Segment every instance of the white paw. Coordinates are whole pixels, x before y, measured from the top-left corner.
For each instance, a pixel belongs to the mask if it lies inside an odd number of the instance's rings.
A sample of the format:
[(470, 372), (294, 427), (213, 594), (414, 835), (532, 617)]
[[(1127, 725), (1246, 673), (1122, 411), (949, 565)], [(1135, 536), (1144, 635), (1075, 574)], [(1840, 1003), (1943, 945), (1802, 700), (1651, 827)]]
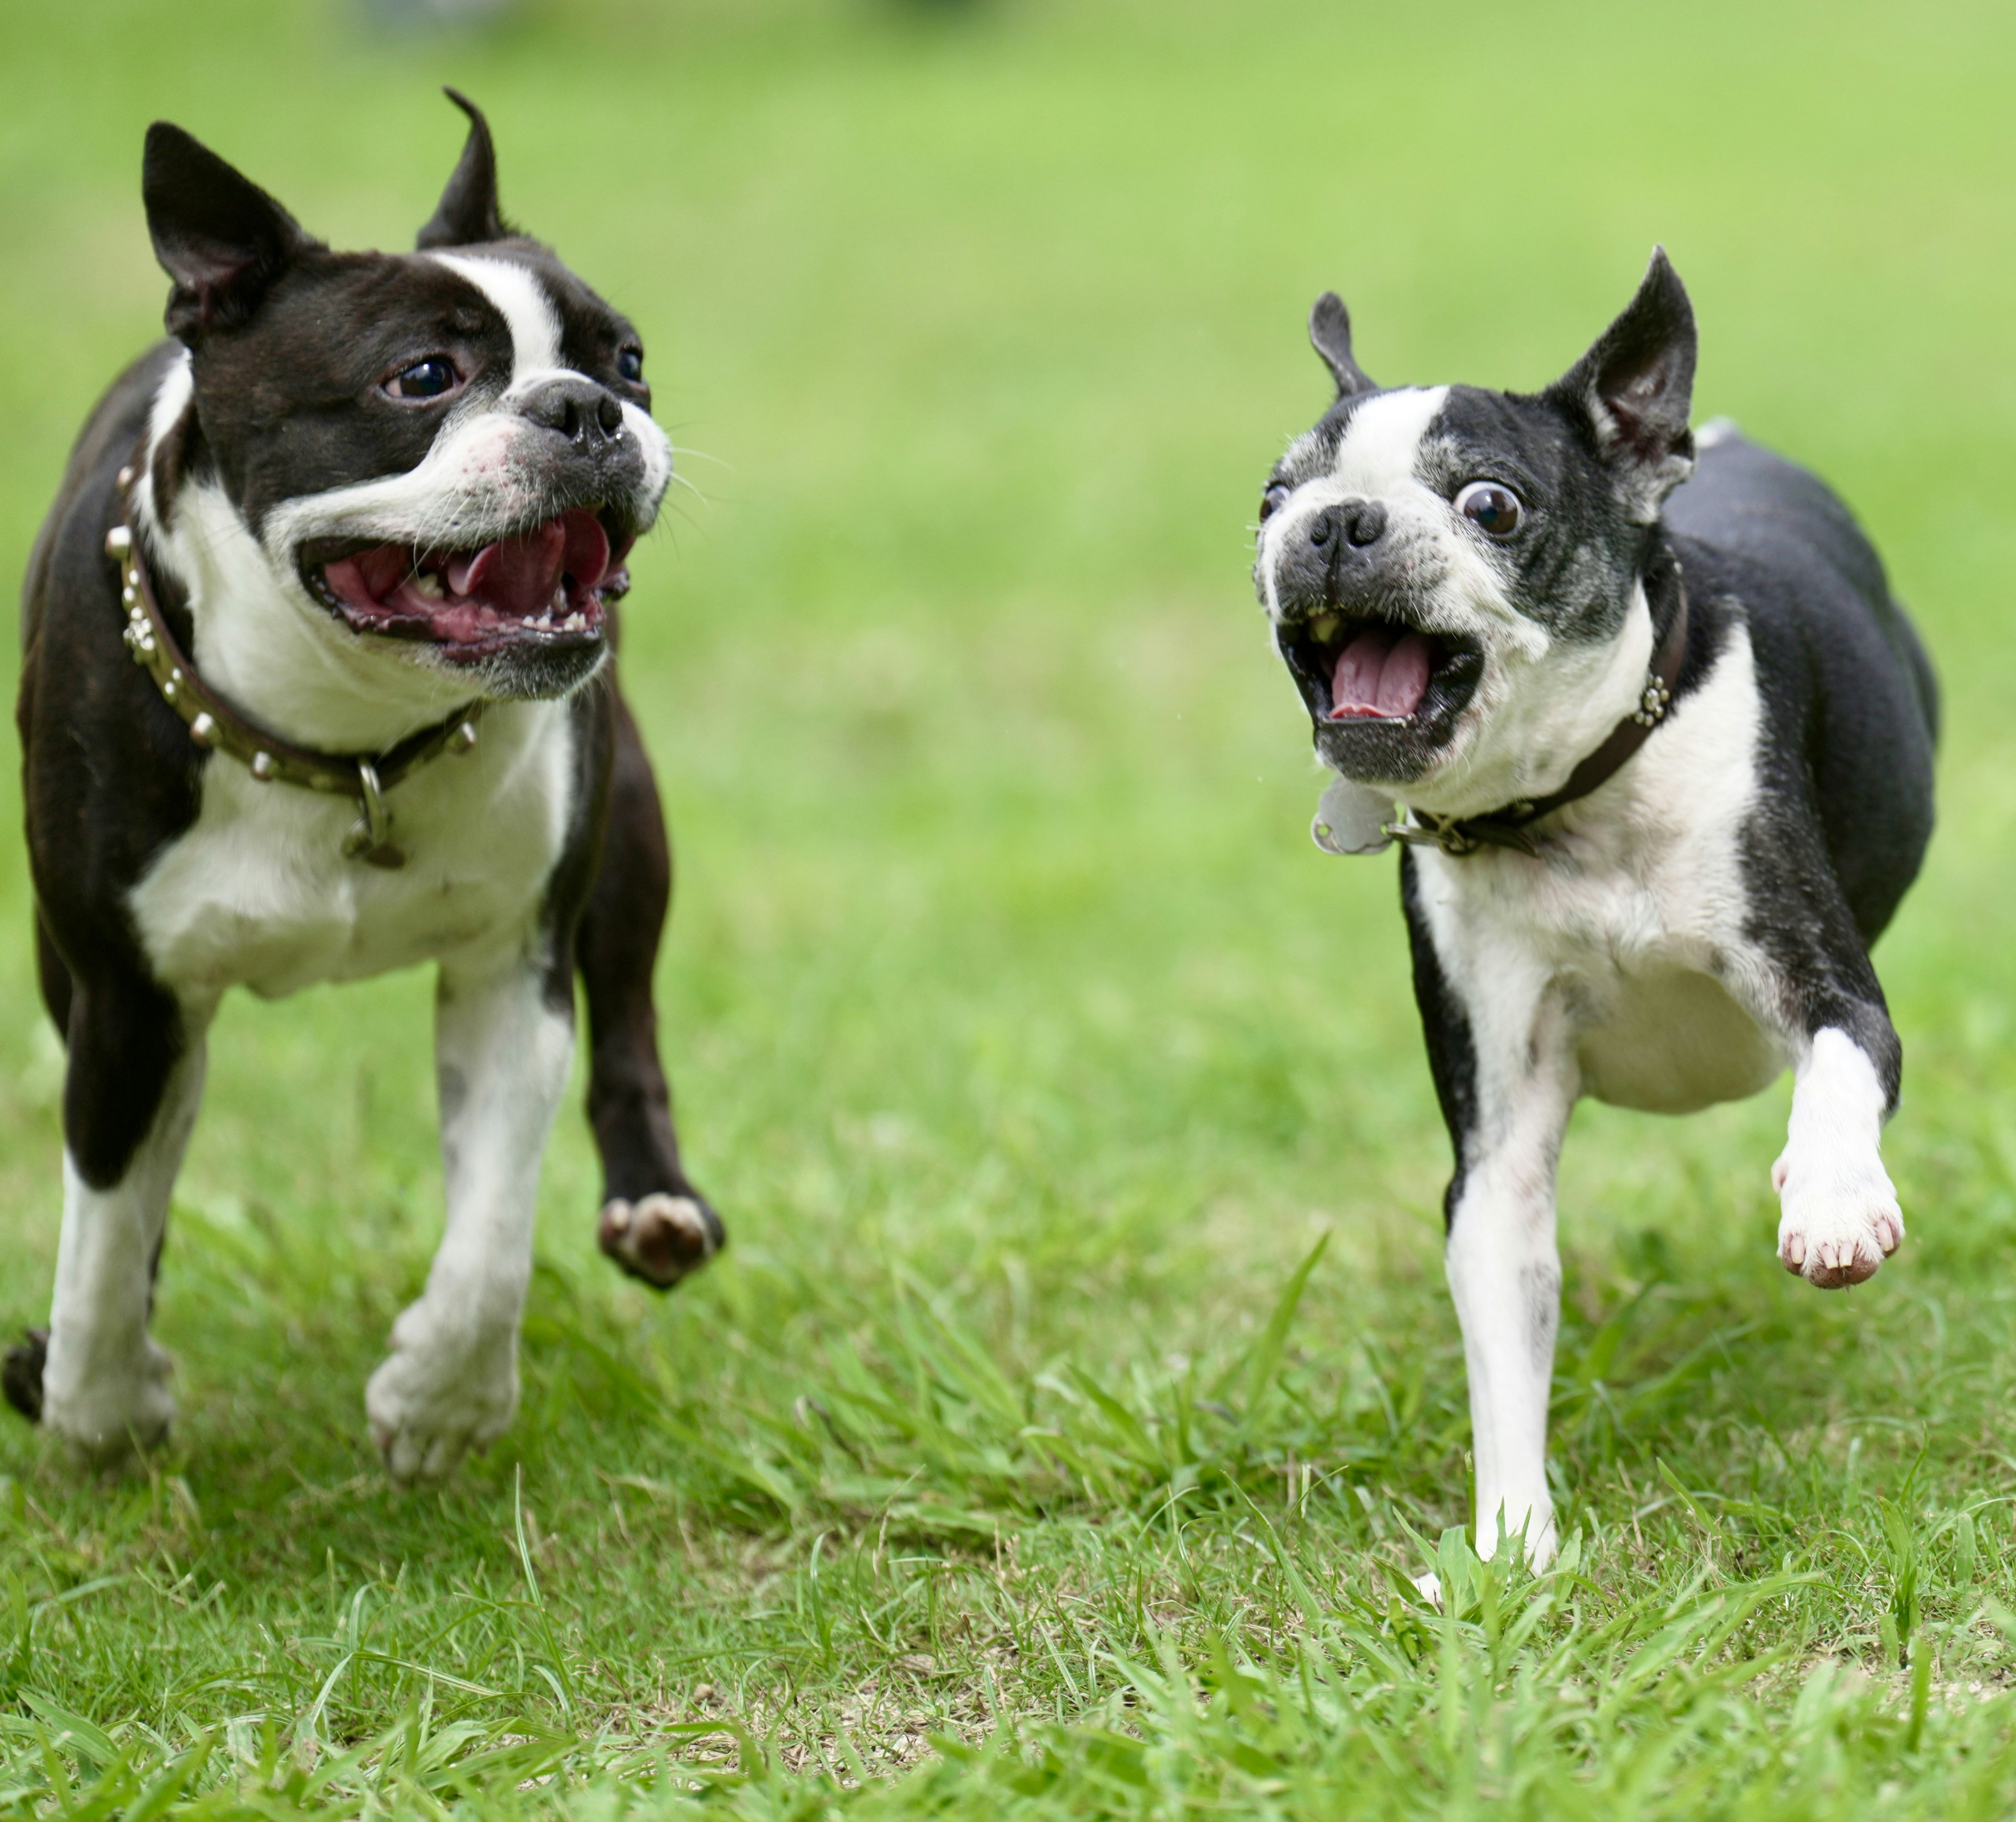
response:
[(371, 1429), (392, 1481), (402, 1485), (450, 1475), (472, 1449), (481, 1453), (508, 1427), (518, 1400), (516, 1324), (477, 1323), (463, 1311), (445, 1316), (423, 1297), (401, 1313), (392, 1329), (390, 1354), (369, 1380), (365, 1399)]
[(1870, 1278), (1900, 1244), (1906, 1230), (1896, 1193), (1877, 1154), (1857, 1148), (1845, 1156), (1825, 1157), (1810, 1147), (1798, 1155), (1790, 1144), (1773, 1167), (1772, 1182), (1783, 1199), (1777, 1253), (1784, 1267), (1819, 1287), (1836, 1289)]
[(167, 1384), (173, 1370), (170, 1355), (149, 1338), (142, 1338), (140, 1354), (115, 1368), (95, 1363), (86, 1370), (72, 1372), (60, 1329), (52, 1338), (44, 1374), (41, 1422), (52, 1433), (63, 1439), (75, 1457), (91, 1466), (115, 1467), (133, 1456), (159, 1446), (167, 1435), (176, 1408)]
[(1442, 1605), (1442, 1588), (1438, 1575), (1431, 1571), (1410, 1578), (1417, 1592), (1434, 1607), (1440, 1610)]
[(1478, 1526), (1480, 1557), (1485, 1561), (1495, 1559), (1507, 1541), (1511, 1544), (1514, 1558), (1523, 1562), (1528, 1573), (1537, 1575), (1549, 1568), (1558, 1552), (1557, 1532), (1550, 1504), (1532, 1507), (1517, 1520), (1501, 1525), (1480, 1518)]

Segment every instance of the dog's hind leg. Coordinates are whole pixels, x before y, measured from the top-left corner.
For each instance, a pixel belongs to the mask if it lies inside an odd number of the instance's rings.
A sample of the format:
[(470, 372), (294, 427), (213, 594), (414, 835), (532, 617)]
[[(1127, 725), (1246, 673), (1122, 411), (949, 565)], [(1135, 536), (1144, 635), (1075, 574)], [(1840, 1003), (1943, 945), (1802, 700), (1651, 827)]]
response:
[(70, 973), (49, 931), (45, 920), (38, 906), (35, 917), (38, 977), (45, 1004), (59, 1036), (67, 1040), (74, 989)]
[(1901, 1245), (1906, 1229), (1899, 1197), (1880, 1154), (1882, 1129), (1899, 1102), (1903, 1055), (1862, 929), (1821, 841), (1818, 817), (1781, 816), (1760, 846), (1771, 862), (1751, 866), (1748, 918), (1755, 932), (1753, 949), (1736, 942), (1725, 946), (1736, 970), (1731, 981), (1761, 1025), (1774, 1032), (1794, 1065), (1795, 1084), (1786, 1145), (1773, 1165), (1770, 1181), (1782, 1200), (1777, 1252), (1783, 1266), (1820, 1289), (1842, 1288), (1868, 1280)]
[[(42, 1417), (44, 1378), (49, 1334), (45, 1327), (31, 1327), (0, 1357), (0, 1393), (9, 1404), (33, 1422)], [(34, 916), (38, 979), (46, 1008), (59, 1037), (67, 1035), (74, 988), (68, 968), (55, 945), (39, 906)]]
[(576, 960), (585, 992), (591, 1050), (588, 1110), (604, 1169), (603, 1204), (598, 1224), (598, 1244), (624, 1270), (659, 1289), (668, 1288), (705, 1262), (724, 1241), (722, 1223), (683, 1172), (657, 1041), (652, 976), (671, 895), (671, 864), (662, 810), (647, 756), (628, 707), (613, 689), (614, 745), (610, 806), (599, 866), (576, 934)]
[(540, 1165), (573, 1055), (571, 978), (563, 977), (567, 993), (556, 1003), (545, 971), (516, 955), (441, 965), (436, 1001), (437, 1068), (448, 1222), (422, 1294), (393, 1323), (389, 1356), (371, 1377), (365, 1399), (370, 1425), (392, 1478), (400, 1484), (448, 1475), (471, 1449), (483, 1449), (507, 1427), (518, 1401), (517, 1332), (531, 1269), (535, 1211)]
[(101, 980), (75, 981), (68, 1014), (69, 1062), (65, 1091), (64, 1205), (51, 1317), (39, 1385), (30, 1387), (25, 1359), (10, 1359), (7, 1392), (17, 1406), (38, 1393), (41, 1420), (88, 1459), (111, 1460), (160, 1441), (173, 1417), (167, 1356), (146, 1332), (171, 1190), (200, 1104), (208, 1009), (180, 1005), (156, 983), (114, 973)]

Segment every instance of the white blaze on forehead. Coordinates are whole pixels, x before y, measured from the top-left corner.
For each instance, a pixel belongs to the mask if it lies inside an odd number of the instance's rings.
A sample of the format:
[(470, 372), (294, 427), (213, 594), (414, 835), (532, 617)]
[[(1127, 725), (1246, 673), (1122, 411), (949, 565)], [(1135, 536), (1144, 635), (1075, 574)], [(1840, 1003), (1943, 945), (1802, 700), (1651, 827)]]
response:
[(560, 366), (561, 329), (557, 311), (546, 292), (528, 268), (511, 261), (478, 256), (437, 253), (428, 255), (478, 288), (503, 318), (513, 339), (514, 384), (534, 373)]
[(1354, 411), (1348, 420), (1330, 475), (1351, 494), (1374, 499), (1389, 498), (1417, 484), (1414, 466), (1420, 445), (1448, 397), (1448, 387), (1402, 389), (1373, 396)]
[(1269, 614), (1278, 621), (1282, 615), (1275, 567), (1289, 541), (1300, 535), (1308, 517), (1340, 501), (1352, 499), (1373, 499), (1394, 508), (1411, 494), (1422, 510), (1443, 504), (1416, 477), (1415, 464), (1421, 444), (1445, 401), (1449, 389), (1445, 387), (1405, 388), (1374, 395), (1358, 406), (1348, 418), (1328, 473), (1319, 473), (1298, 487), (1288, 505), (1268, 520), (1262, 531), (1259, 571)]

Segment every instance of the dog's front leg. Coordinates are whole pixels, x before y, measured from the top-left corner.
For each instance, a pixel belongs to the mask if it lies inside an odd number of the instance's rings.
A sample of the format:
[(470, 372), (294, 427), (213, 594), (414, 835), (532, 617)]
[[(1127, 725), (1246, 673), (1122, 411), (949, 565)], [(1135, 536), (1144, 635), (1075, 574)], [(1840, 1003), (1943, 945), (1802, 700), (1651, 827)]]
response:
[(1564, 1006), (1538, 963), (1467, 927), (1409, 852), (1402, 862), (1402, 900), (1409, 930), (1416, 993), (1438, 1096), (1450, 1134), (1456, 1170), (1447, 1190), (1445, 1269), (1463, 1338), (1472, 1422), (1477, 1550), (1488, 1558), (1503, 1538), (1523, 1536), (1528, 1558), (1536, 1568), (1552, 1560), (1557, 1540), (1544, 1458), (1561, 1279), (1556, 1240), (1555, 1176), (1561, 1141), (1580, 1086), (1572, 1035)]
[(207, 1009), (183, 1007), (151, 981), (124, 978), (77, 983), (69, 1010), (64, 1112), (64, 1200), (49, 1335), (39, 1381), (40, 1414), (45, 1426), (89, 1460), (108, 1463), (164, 1439), (174, 1415), (168, 1356), (147, 1332), (171, 1194), (201, 1100)]
[(1478, 1552), (1491, 1557), (1502, 1538), (1524, 1536), (1528, 1559), (1537, 1568), (1552, 1560), (1557, 1540), (1544, 1459), (1561, 1277), (1556, 1239), (1555, 1181), (1559, 1147), (1575, 1096), (1571, 1057), (1563, 1057), (1541, 1029), (1531, 1045), (1484, 1042), (1477, 1052), (1478, 1122), (1460, 1152), (1459, 1174), (1449, 1197), (1445, 1270), (1463, 1338), (1472, 1422)]
[(437, 994), (437, 1057), (448, 1223), (423, 1294), (394, 1323), (389, 1356), (370, 1379), (365, 1403), (373, 1431), (394, 1480), (402, 1483), (450, 1474), (471, 1449), (483, 1449), (506, 1428), (517, 1403), (517, 1333), (531, 1269), (535, 1208), (540, 1163), (569, 1067), (573, 1040), (571, 973), (556, 1003), (547, 968), (523, 956), (500, 968), (442, 967)]

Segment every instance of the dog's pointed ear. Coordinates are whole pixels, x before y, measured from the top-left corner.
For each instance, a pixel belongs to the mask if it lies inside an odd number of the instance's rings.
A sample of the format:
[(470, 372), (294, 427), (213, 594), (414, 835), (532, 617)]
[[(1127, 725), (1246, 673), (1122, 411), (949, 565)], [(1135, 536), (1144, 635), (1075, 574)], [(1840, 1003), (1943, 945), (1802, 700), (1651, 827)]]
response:
[(1352, 354), (1350, 319), (1345, 304), (1335, 293), (1326, 291), (1316, 301), (1309, 316), (1309, 333), (1312, 344), (1333, 375), (1339, 398), (1377, 390), (1376, 385), (1358, 365)]
[(1550, 390), (1550, 394), (1587, 420), (1599, 448), (1615, 468), (1636, 517), (1649, 524), (1668, 493), (1691, 472), (1695, 449), (1689, 423), (1697, 351), (1697, 327), (1687, 291), (1661, 246), (1654, 249), (1645, 276), (1632, 301), (1575, 366)]
[(170, 332), (187, 343), (211, 328), (237, 326), (250, 318), (275, 279), (301, 252), (319, 246), (279, 202), (181, 128), (158, 121), (147, 131), (143, 158), (142, 190), (149, 230), (157, 259), (174, 283), (164, 319)]
[(509, 237), (513, 232), (502, 220), (499, 211), (494, 143), (484, 114), (470, 99), (452, 87), (442, 92), (470, 119), (470, 128), (460, 158), (445, 189), (433, 217), (420, 230), (416, 244), (421, 250), (494, 241)]

